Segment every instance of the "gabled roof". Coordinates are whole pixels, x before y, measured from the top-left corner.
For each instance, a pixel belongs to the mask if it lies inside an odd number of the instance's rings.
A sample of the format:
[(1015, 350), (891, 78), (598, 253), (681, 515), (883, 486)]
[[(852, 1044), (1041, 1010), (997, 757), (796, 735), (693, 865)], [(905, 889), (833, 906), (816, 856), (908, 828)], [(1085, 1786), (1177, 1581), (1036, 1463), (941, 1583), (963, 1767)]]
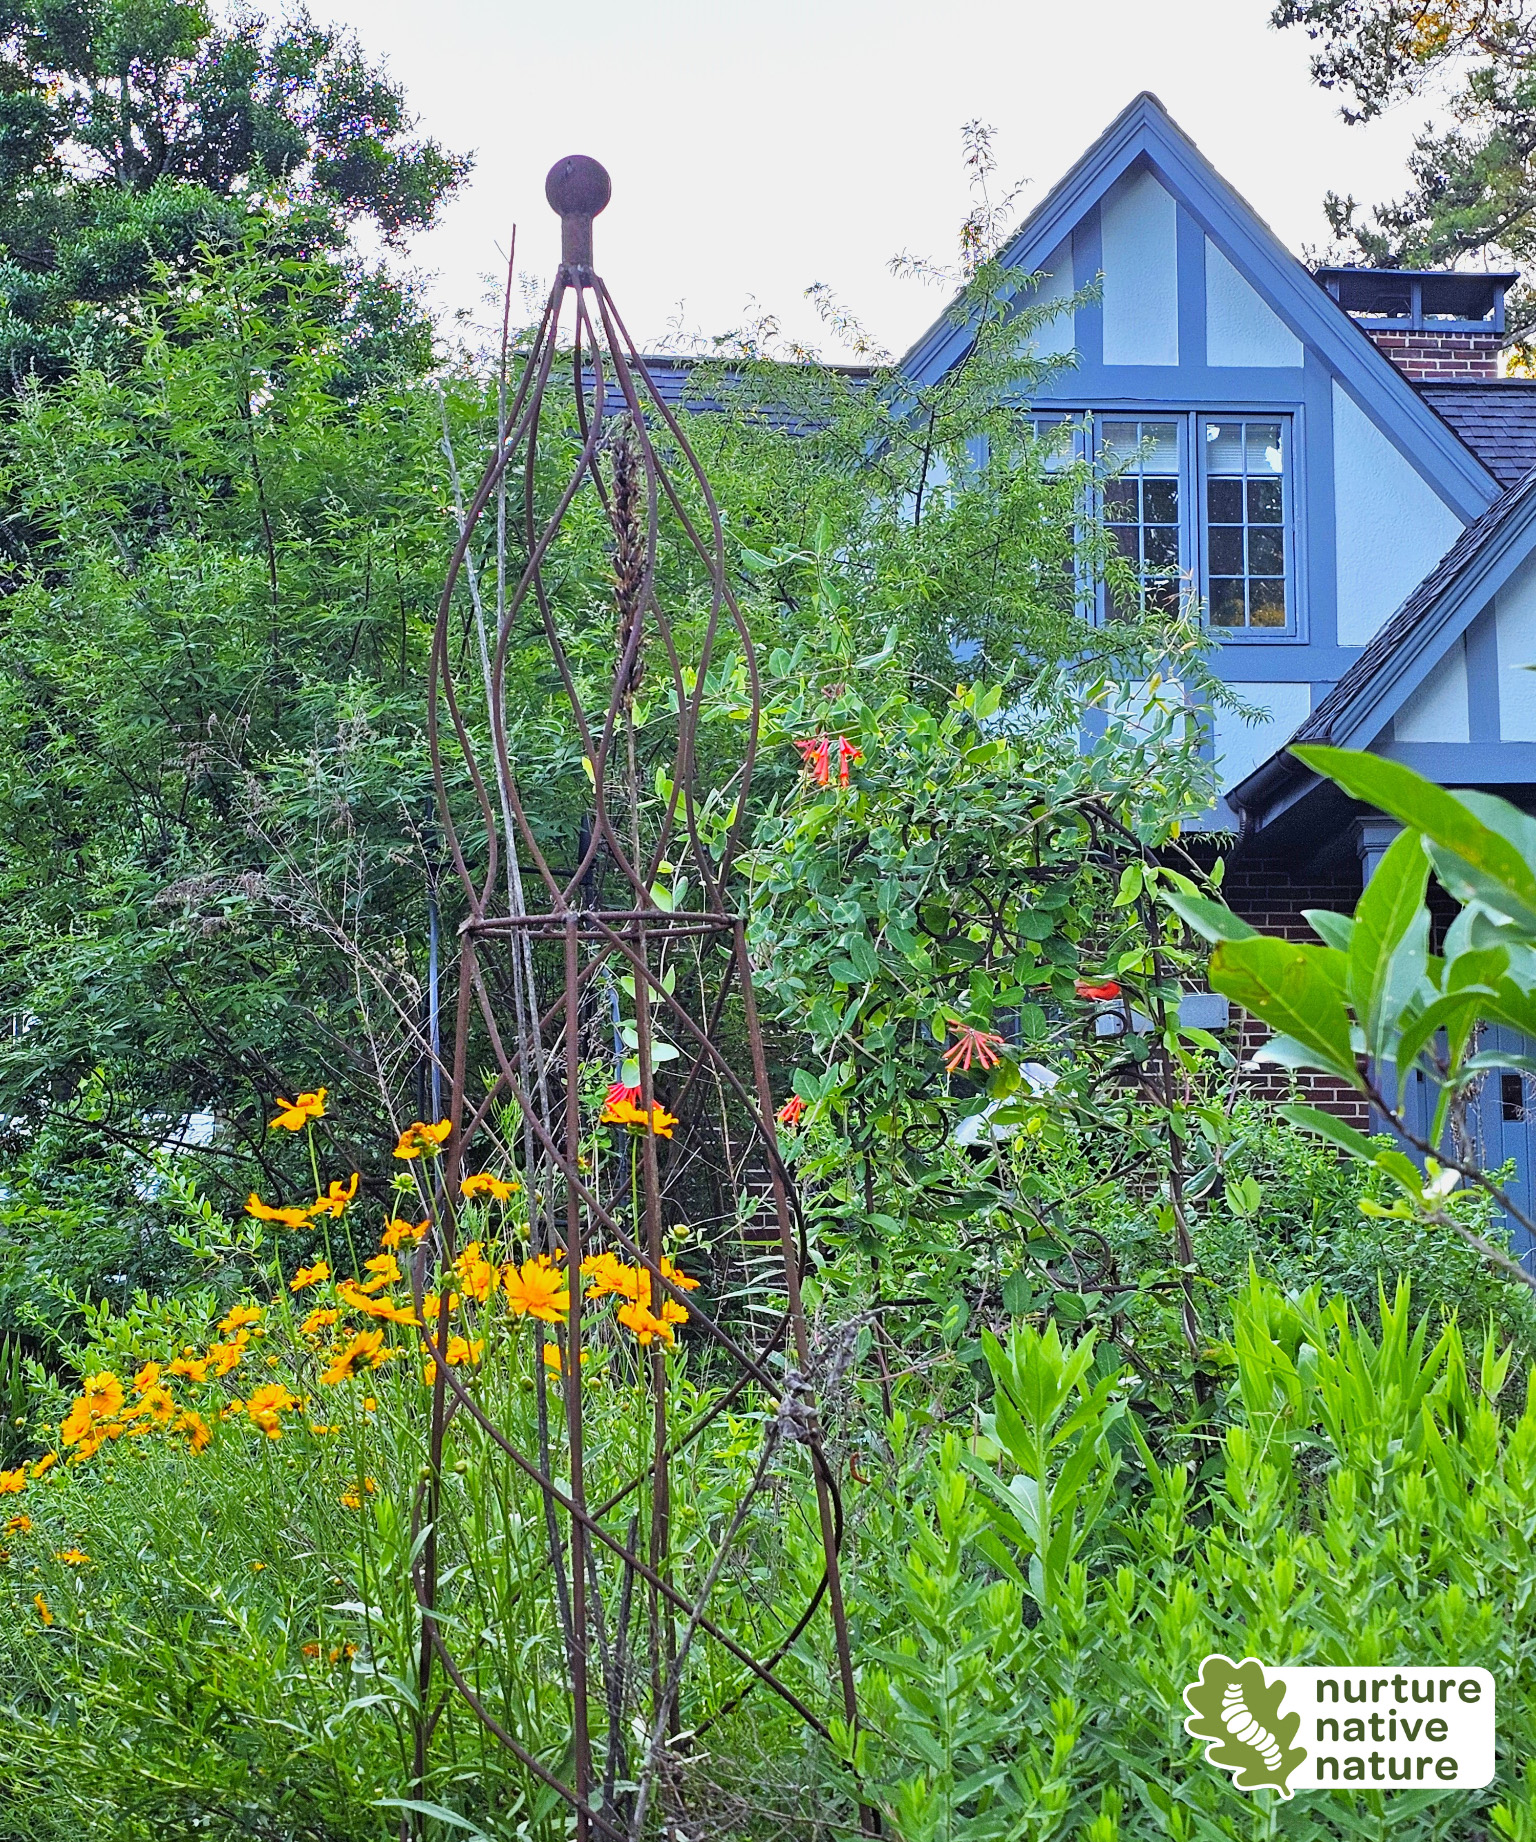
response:
[(1318, 743), (1357, 749), (1369, 747), (1511, 575), (1536, 550), (1536, 473), (1535, 469), (1503, 493), (1480, 518), (1466, 528), (1439, 563), (1380, 630), (1283, 748), (1227, 793), (1228, 802), (1243, 812), (1252, 831), (1291, 805), (1317, 778), (1288, 751), (1293, 744)]
[[(1395, 367), (1287, 249), (1253, 209), (1210, 164), (1151, 92), (1140, 93), (1032, 211), (1000, 256), (1004, 266), (1035, 272), (1127, 169), (1146, 163), (1295, 333), (1315, 348), (1370, 414), (1378, 420), (1463, 518), (1476, 518), (1496, 496), (1499, 483)], [(972, 334), (952, 319), (953, 304), (905, 354), (897, 369), (922, 384), (942, 375), (965, 355)]]
[(1418, 391), (1505, 488), (1518, 482), (1536, 466), (1536, 379), (1501, 378), (1471, 381), (1419, 381)]

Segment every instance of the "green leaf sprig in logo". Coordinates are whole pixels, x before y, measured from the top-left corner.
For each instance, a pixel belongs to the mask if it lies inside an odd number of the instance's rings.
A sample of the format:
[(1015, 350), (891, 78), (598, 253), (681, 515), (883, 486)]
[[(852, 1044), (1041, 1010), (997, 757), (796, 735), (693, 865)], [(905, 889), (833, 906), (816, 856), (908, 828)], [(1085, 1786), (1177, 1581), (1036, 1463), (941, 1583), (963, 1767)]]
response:
[(1270, 1787), (1289, 1799), (1288, 1779), (1307, 1755), (1304, 1747), (1291, 1746), (1300, 1723), (1300, 1713), (1280, 1714), (1286, 1688), (1282, 1680), (1266, 1685), (1262, 1663), (1248, 1657), (1238, 1664), (1217, 1653), (1203, 1660), (1199, 1681), (1184, 1688), (1184, 1698), (1192, 1712), (1184, 1723), (1191, 1736), (1208, 1741), (1205, 1754), (1210, 1763), (1232, 1773), (1235, 1787), (1247, 1791)]

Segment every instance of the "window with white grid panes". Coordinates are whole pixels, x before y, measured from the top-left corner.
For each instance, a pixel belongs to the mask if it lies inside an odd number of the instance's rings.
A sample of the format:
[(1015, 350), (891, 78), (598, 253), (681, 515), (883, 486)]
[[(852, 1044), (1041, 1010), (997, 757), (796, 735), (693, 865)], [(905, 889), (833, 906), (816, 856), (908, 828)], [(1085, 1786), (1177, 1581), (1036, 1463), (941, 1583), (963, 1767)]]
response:
[(1210, 627), (1220, 631), (1244, 630), (1262, 632), (1287, 629), (1291, 622), (1288, 587), (1288, 501), (1286, 425), (1281, 419), (1209, 417), (1202, 421), (1204, 487), (1206, 594)]
[[(1105, 416), (1098, 419), (1100, 459), (1113, 476), (1103, 486), (1103, 519), (1109, 540), (1138, 577), (1142, 607), (1152, 611), (1177, 612), (1184, 588), (1183, 495), (1184, 456), (1180, 419), (1122, 419)], [(1121, 606), (1107, 585), (1103, 596), (1106, 617), (1123, 617), (1139, 610)]]

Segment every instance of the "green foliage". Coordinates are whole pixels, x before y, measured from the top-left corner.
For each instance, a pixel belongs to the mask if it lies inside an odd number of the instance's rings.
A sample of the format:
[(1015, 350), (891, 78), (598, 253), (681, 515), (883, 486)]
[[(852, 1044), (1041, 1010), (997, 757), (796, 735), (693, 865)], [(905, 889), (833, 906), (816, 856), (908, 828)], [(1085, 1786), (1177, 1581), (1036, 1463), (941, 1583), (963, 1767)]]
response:
[[(999, 1374), (1020, 1421), (1006, 1445), (919, 1440), (900, 1414), (891, 1426), (891, 1463), (859, 1549), (856, 1595), (861, 1638), (874, 1660), (865, 1680), (868, 1723), (854, 1754), (903, 1842), (971, 1842), (1039, 1833), (1109, 1838), (1453, 1836), (1490, 1821), (1504, 1834), (1530, 1819), (1518, 1766), (1531, 1755), (1533, 1704), (1521, 1688), (1536, 1639), (1528, 1596), (1498, 1585), (1536, 1491), (1536, 1412), (1500, 1416), (1507, 1360), (1493, 1345), (1472, 1356), (1455, 1326), (1436, 1333), (1413, 1321), (1405, 1291), (1383, 1306), (1379, 1339), (1352, 1323), (1346, 1306), (1251, 1283), (1236, 1300), (1227, 1424), (1211, 1461), (1157, 1452), (1138, 1431), (1134, 1390), (1111, 1370), (1090, 1384), (1078, 1345), (1073, 1438), (1061, 1439), (1063, 1353), (1027, 1332)], [(1495, 1791), (1443, 1798), (1367, 1793), (1280, 1805), (1271, 1794), (1243, 1795), (1183, 1730), (1184, 1691), (1211, 1652), (1275, 1663), (1372, 1662), (1407, 1656), (1487, 1665), (1500, 1682), (1501, 1774)], [(1030, 1584), (1047, 1536), (1035, 1516), (1048, 1495), (1061, 1528), (1075, 1514), (1088, 1534), (1053, 1595), (1037, 1594)], [(1113, 1439), (1116, 1421), (1130, 1428), (1113, 1499), (1104, 1500), (1106, 1462), (1080, 1458)], [(999, 1517), (990, 1506), (1013, 1499), (1020, 1512)]]
[[(1299, 751), (1306, 764), (1398, 820), (1405, 828), (1386, 853), (1352, 918), (1319, 912), (1308, 917), (1324, 944), (1315, 946), (1233, 933), (1216, 916), (1182, 905), (1179, 911), (1194, 928), (1218, 940), (1210, 961), (1211, 982), (1277, 1030), (1261, 1054), (1287, 1066), (1321, 1071), (1364, 1093), (1425, 1164), (1312, 1106), (1292, 1105), (1282, 1115), (1375, 1169), (1392, 1201), (1363, 1198), (1361, 1208), (1376, 1216), (1438, 1224), (1458, 1234), (1500, 1269), (1536, 1289), (1536, 1282), (1473, 1226), (1451, 1200), (1464, 1178), (1532, 1234), (1536, 1226), (1477, 1162), (1463, 1131), (1466, 1105), (1477, 1084), (1493, 1069), (1532, 1067), (1524, 1051), (1481, 1047), (1480, 1025), (1502, 1025), (1526, 1038), (1536, 1031), (1536, 821), (1495, 795), (1447, 792), (1404, 766), (1367, 753), (1312, 746)], [(1431, 954), (1426, 889), (1429, 871), (1461, 906), (1438, 954)], [(1420, 1133), (1395, 1101), (1416, 1069), (1429, 1078), (1437, 1097), (1432, 1121)]]
[[(123, 330), (142, 296), (168, 275), (192, 284), (208, 248), (238, 249), (254, 224), (266, 223), (291, 258), (344, 254), (348, 224), (366, 217), (388, 236), (428, 223), (468, 170), (469, 162), (414, 134), (402, 92), (345, 31), (316, 26), (304, 12), (276, 29), (254, 11), (219, 24), (211, 8), (181, 0), (126, 6), (107, 0), (23, 0), (0, 11), (0, 360), (11, 379), (58, 377), (83, 364), (131, 361), (135, 347)], [(392, 336), (401, 356), (422, 341), (420, 323), (382, 270), (372, 277), (352, 262), (349, 291), (397, 324)]]

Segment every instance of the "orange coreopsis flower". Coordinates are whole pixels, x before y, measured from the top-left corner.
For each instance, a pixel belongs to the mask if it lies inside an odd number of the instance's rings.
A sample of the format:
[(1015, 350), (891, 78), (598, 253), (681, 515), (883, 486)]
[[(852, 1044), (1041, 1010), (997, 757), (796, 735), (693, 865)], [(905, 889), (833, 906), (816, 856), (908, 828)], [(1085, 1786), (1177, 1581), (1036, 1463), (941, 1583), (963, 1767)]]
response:
[(630, 1302), (618, 1308), (615, 1314), (618, 1322), (633, 1332), (642, 1346), (648, 1345), (657, 1338), (670, 1345), (674, 1342), (674, 1333), (669, 1322), (656, 1316), (644, 1305), (638, 1302)]
[(649, 1129), (658, 1136), (671, 1138), (673, 1127), (679, 1122), (659, 1103), (654, 1103), (649, 1116), (642, 1107), (625, 1100), (606, 1104), (600, 1116), (600, 1123), (616, 1124), (640, 1130)]
[(365, 1269), (371, 1276), (360, 1289), (370, 1294), (396, 1283), (402, 1278), (402, 1271), (396, 1258), (392, 1254), (386, 1253), (374, 1257), (365, 1262)]
[(325, 1102), (328, 1090), (323, 1087), (313, 1091), (300, 1093), (296, 1100), (290, 1101), (281, 1095), (277, 1096), (278, 1115), (270, 1123), (270, 1129), (281, 1129), (293, 1132), (303, 1131), (308, 1124), (325, 1116)]
[[(557, 1375), (564, 1373), (564, 1352), (558, 1343), (546, 1342), (542, 1347), (542, 1359), (547, 1368)], [(579, 1363), (584, 1367), (590, 1360), (590, 1351), (582, 1350)]]
[(51, 1627), (55, 1622), (53, 1613), (41, 1593), (35, 1595), (33, 1603), (41, 1620), (45, 1627)]
[(175, 1401), (167, 1388), (158, 1384), (144, 1391), (136, 1405), (128, 1410), (128, 1418), (144, 1416), (162, 1426), (168, 1425), (174, 1418), (178, 1410)]
[(451, 1121), (443, 1120), (432, 1124), (416, 1121), (402, 1131), (393, 1153), (394, 1157), (409, 1160), (425, 1155), (434, 1155), (448, 1139), (452, 1129)]
[(685, 1273), (668, 1257), (663, 1256), (660, 1265), (660, 1271), (663, 1278), (681, 1291), (698, 1289), (701, 1282)]
[(310, 1218), (310, 1210), (286, 1206), (272, 1206), (265, 1203), (253, 1190), (247, 1200), (246, 1213), (258, 1220), (269, 1222), (296, 1229), (304, 1227)]
[(200, 1359), (184, 1356), (174, 1360), (167, 1365), (167, 1373), (173, 1376), (182, 1377), (196, 1384), (202, 1384), (206, 1379), (210, 1363), (208, 1356)]
[(194, 1453), (201, 1452), (211, 1441), (211, 1431), (201, 1415), (194, 1411), (189, 1410), (182, 1413), (174, 1424), (172, 1430), (185, 1435)]
[(133, 1384), (136, 1391), (141, 1394), (158, 1383), (161, 1372), (161, 1364), (154, 1362), (148, 1362), (135, 1374)]
[(237, 1305), (231, 1309), (219, 1323), (217, 1327), (220, 1334), (227, 1337), (247, 1326), (258, 1323), (263, 1315), (263, 1308), (252, 1305)]
[(67, 1549), (54, 1552), (53, 1557), (55, 1561), (70, 1566), (82, 1566), (90, 1563), (90, 1556), (76, 1546)]
[(222, 1378), (232, 1372), (239, 1364), (243, 1357), (248, 1339), (247, 1333), (241, 1332), (232, 1340), (212, 1343), (209, 1347), (205, 1359), (209, 1369), (215, 1377)]
[(498, 1276), (497, 1267), (484, 1257), (483, 1244), (476, 1240), (466, 1246), (452, 1269), (462, 1282), (465, 1295), (478, 1302), (485, 1302), (494, 1290)]
[(9, 1494), (20, 1494), (25, 1488), (27, 1479), (25, 1466), (9, 1470), (0, 1470), (0, 1495)]
[(327, 1261), (321, 1260), (309, 1267), (300, 1267), (289, 1284), (289, 1290), (295, 1293), (321, 1283), (330, 1278), (330, 1269)]
[(390, 1218), (380, 1238), (381, 1247), (386, 1251), (397, 1251), (406, 1240), (419, 1241), (425, 1233), (429, 1225), (429, 1218), (413, 1224), (400, 1218)]
[(509, 1266), (504, 1281), (511, 1311), (517, 1316), (527, 1315), (546, 1322), (561, 1322), (568, 1312), (570, 1301), (568, 1277), (555, 1269), (546, 1255), (523, 1262), (520, 1269)]
[(1004, 1038), (994, 1033), (986, 1032), (951, 1019), (949, 1023), (950, 1032), (956, 1039), (944, 1057), (944, 1067), (950, 1073), (970, 1071), (973, 1059), (984, 1072), (997, 1065), (999, 1058), (997, 1051), (1004, 1046)]
[(25, 1534), (30, 1532), (33, 1526), (32, 1518), (25, 1514), (19, 1514), (9, 1517), (4, 1524), (3, 1533), (8, 1537), (19, 1534)]
[(42, 1476), (57, 1463), (57, 1454), (49, 1453), (43, 1456), (32, 1466), (31, 1473), (32, 1478), (36, 1479)]
[(465, 1178), (461, 1185), (461, 1193), (466, 1199), (482, 1194), (503, 1202), (509, 1199), (520, 1186), (515, 1182), (509, 1182), (499, 1178), (488, 1172), (482, 1171)]
[(642, 1270), (622, 1262), (611, 1251), (589, 1256), (581, 1264), (581, 1275), (589, 1281), (586, 1296), (593, 1299), (614, 1295), (631, 1299), (637, 1298), (642, 1280), (648, 1281), (648, 1276)]
[(300, 1326), (301, 1334), (307, 1337), (317, 1337), (321, 1330), (334, 1324), (339, 1320), (340, 1312), (334, 1309), (317, 1309), (309, 1314)]
[(359, 1183), (359, 1173), (353, 1171), (349, 1185), (344, 1186), (340, 1180), (332, 1180), (324, 1197), (318, 1198), (311, 1211), (312, 1215), (328, 1214), (334, 1219), (339, 1219), (348, 1205), (356, 1196)]
[(247, 1400), (246, 1411), (252, 1423), (262, 1430), (270, 1440), (281, 1438), (280, 1414), (299, 1408), (301, 1401), (280, 1383), (269, 1383), (253, 1391)]
[(385, 1359), (383, 1348), (384, 1333), (380, 1330), (357, 1332), (345, 1347), (333, 1353), (331, 1361), (320, 1377), (322, 1383), (333, 1386), (352, 1378), (361, 1366), (379, 1367)]

